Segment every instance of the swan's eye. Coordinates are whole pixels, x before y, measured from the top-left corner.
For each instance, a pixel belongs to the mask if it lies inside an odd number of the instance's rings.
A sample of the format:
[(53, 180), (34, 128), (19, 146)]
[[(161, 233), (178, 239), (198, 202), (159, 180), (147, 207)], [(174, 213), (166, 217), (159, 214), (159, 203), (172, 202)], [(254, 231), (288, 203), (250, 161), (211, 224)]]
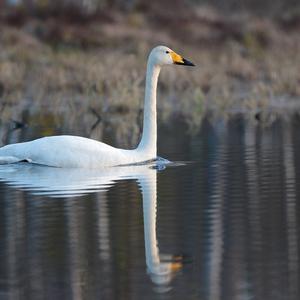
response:
[(167, 51), (164, 53), (168, 54), (171, 52)]

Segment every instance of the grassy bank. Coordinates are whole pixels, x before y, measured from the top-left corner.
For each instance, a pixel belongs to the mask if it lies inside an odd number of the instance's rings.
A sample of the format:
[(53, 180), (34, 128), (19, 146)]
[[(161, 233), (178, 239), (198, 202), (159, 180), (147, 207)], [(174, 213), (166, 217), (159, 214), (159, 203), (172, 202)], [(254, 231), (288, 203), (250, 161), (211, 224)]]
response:
[(300, 112), (300, 40), (298, 23), (292, 26), (270, 19), (258, 19), (250, 15), (224, 17), (215, 11), (207, 8), (198, 8), (193, 11), (193, 18), (169, 16), (167, 22), (163, 17), (154, 19), (136, 12), (125, 15), (112, 13), (108, 19), (77, 23), (51, 18), (44, 20), (36, 18), (26, 18), (19, 24), (2, 21), (0, 32), (0, 73), (1, 121), (3, 125), (13, 119), (28, 123), (28, 115), (47, 114), (54, 116), (51, 120), (57, 126), (78, 127), (81, 134), (87, 134), (96, 122), (113, 127), (121, 127), (124, 132), (130, 132), (134, 137), (138, 131), (143, 100), (146, 61), (149, 50), (157, 44), (166, 44), (193, 61), (198, 67), (191, 69), (179, 67), (167, 68), (162, 73), (159, 85), (159, 117), (162, 121), (171, 123), (172, 118), (179, 117), (186, 121), (191, 128), (197, 128), (206, 114), (228, 116), (240, 113), (246, 113), (253, 117), (285, 114), (289, 112)]

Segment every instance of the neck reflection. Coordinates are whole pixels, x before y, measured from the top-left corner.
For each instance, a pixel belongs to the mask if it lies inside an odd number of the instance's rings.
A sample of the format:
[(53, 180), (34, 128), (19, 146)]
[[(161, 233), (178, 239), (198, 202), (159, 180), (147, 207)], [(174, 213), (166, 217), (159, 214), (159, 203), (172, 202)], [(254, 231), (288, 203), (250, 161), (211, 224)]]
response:
[(156, 225), (157, 225), (157, 173), (152, 171), (145, 176), (140, 176), (138, 179), (141, 188), (143, 199), (143, 206), (144, 228), (146, 263), (151, 280), (158, 285), (165, 285), (169, 284), (174, 276), (182, 267), (182, 257), (167, 254), (161, 255), (159, 250)]
[[(182, 258), (171, 255), (162, 255), (159, 250), (157, 235), (157, 168), (161, 168), (155, 164), (144, 166), (136, 166), (112, 168), (108, 168), (100, 170), (87, 170), (65, 169), (43, 167), (24, 164), (18, 164), (20, 165), (0, 166), (0, 180), (12, 186), (26, 190), (32, 194), (53, 197), (73, 197), (80, 196), (85, 194), (98, 192), (102, 205), (107, 206), (103, 202), (106, 198), (106, 193), (117, 181), (131, 179), (137, 180), (141, 190), (143, 203), (144, 233), (146, 263), (149, 276), (153, 283), (160, 286), (166, 286), (171, 282), (175, 275), (182, 267)], [(77, 291), (78, 276), (76, 268), (81, 269), (77, 262), (81, 260), (76, 256), (80, 255), (82, 244), (80, 241), (81, 237), (79, 226), (80, 222), (80, 215), (71, 204), (66, 207), (68, 239), (71, 244), (70, 251), (71, 280), (72, 289), (75, 294), (79, 295), (81, 291)], [(101, 209), (102, 214), (98, 214), (99, 218), (99, 234), (103, 235), (103, 229), (106, 242), (110, 238), (108, 214)], [(110, 250), (106, 249), (105, 253), (100, 250), (100, 255), (110, 256)], [(103, 213), (106, 215), (101, 219)]]

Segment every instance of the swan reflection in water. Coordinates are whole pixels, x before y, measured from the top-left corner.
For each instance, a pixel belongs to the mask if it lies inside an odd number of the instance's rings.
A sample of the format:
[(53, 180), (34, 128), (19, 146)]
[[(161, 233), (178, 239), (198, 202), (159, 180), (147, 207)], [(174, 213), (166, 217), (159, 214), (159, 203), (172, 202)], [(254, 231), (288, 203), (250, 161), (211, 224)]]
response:
[(4, 182), (9, 185), (27, 191), (32, 194), (53, 197), (74, 197), (96, 192), (105, 193), (118, 181), (132, 179), (137, 181), (142, 193), (144, 226), (145, 251), (147, 268), (152, 282), (159, 286), (163, 292), (169, 289), (168, 285), (174, 277), (177, 272), (182, 268), (182, 256), (166, 255), (160, 254), (158, 244), (156, 232), (157, 200), (157, 170), (165, 168), (165, 163), (154, 162), (147, 165), (128, 166), (105, 168), (96, 170), (80, 169), (66, 169), (41, 166), (24, 163), (0, 166), (0, 181)]

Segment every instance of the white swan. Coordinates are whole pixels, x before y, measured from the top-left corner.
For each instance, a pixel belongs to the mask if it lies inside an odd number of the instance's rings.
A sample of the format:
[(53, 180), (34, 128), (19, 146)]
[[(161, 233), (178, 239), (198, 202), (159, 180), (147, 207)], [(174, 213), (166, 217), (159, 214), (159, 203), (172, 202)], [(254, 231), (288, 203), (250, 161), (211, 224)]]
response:
[(137, 148), (133, 150), (118, 149), (98, 141), (82, 137), (65, 135), (57, 136), (45, 137), (28, 142), (6, 145), (0, 149), (0, 164), (5, 164), (14, 163), (22, 161), (38, 164), (56, 167), (70, 167), (97, 168), (107, 166), (124, 165), (142, 162), (156, 158), (157, 154), (156, 92), (158, 77), (162, 66), (174, 64), (193, 66), (193, 63), (183, 58), (167, 47), (163, 46), (157, 46), (151, 52), (148, 59), (146, 81), (143, 128), (142, 138)]

